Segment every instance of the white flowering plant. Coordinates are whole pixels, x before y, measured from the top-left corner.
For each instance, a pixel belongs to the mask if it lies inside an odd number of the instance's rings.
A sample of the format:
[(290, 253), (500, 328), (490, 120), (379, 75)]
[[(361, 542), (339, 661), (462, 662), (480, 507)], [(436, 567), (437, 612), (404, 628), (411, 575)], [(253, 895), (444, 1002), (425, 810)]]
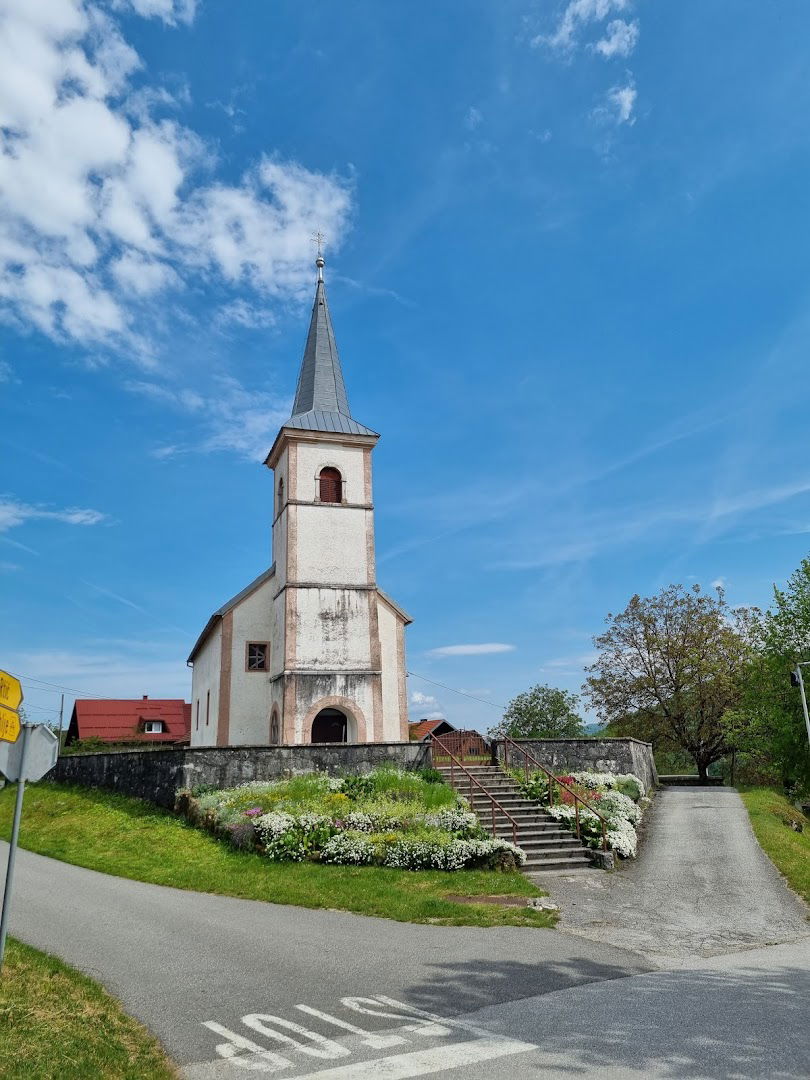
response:
[(223, 791), (181, 792), (176, 806), (194, 823), (208, 829), (240, 850), (255, 850), (276, 861), (318, 860), (327, 863), (361, 866), (374, 864), (409, 869), (437, 869), (456, 870), (465, 867), (517, 868), (526, 857), (510, 843), (489, 837), (466, 801), (436, 775), (383, 767), (363, 776), (332, 777), (320, 772), (274, 781), (254, 781)]
[[(639, 803), (643, 798), (645, 806), (650, 800), (644, 798), (644, 782), (631, 774), (576, 772), (564, 778), (593, 808), (607, 822), (606, 839), (610, 848), (622, 858), (635, 857), (638, 841), (636, 828), (641, 821), (643, 810)], [(592, 848), (602, 846), (602, 824), (598, 816), (580, 805), (579, 818), (580, 836), (584, 844)], [(576, 808), (569, 795), (568, 801), (544, 806), (545, 812), (565, 827), (574, 831), (576, 827)], [(634, 798), (627, 791), (633, 791), (638, 797)]]

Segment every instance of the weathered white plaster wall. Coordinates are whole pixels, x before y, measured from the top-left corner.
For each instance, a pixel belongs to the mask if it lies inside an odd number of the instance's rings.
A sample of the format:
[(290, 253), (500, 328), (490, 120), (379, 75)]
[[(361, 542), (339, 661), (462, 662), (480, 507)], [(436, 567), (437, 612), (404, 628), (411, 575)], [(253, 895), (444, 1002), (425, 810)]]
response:
[[(288, 524), (290, 488), (288, 471), (289, 463), (289, 454), (286, 448), (281, 454), (275, 470), (272, 475), (274, 489), (272, 495), (273, 517), (271, 562), (275, 564), (276, 569), (275, 578), (277, 583), (276, 588), (285, 582), (287, 577), (287, 544)], [(278, 498), (278, 484), (281, 477), (284, 481), (284, 508), (279, 515)]]
[(381, 652), (383, 724), (382, 736), (384, 741), (395, 741), (401, 738), (400, 691), (401, 664), (397, 644), (397, 633), (398, 617), (382, 599), (378, 598), (377, 603)]
[(371, 648), (367, 592), (348, 589), (296, 588), (294, 594), (296, 611), (295, 654), (296, 667), (308, 669), (345, 669), (370, 668)]
[[(297, 676), (297, 689), (295, 711), (295, 741), (301, 743), (311, 743), (311, 715), (315, 709), (338, 707), (357, 716), (361, 722), (348, 725), (348, 742), (353, 740), (360, 742), (373, 741), (373, 686), (376, 676), (328, 673), (323, 675)], [(337, 698), (353, 704), (354, 708), (345, 708)]]
[(269, 740), (271, 701), (270, 672), (246, 672), (246, 647), (248, 642), (269, 642), (272, 646), (273, 598), (275, 578), (271, 577), (235, 607), (233, 615), (229, 741), (232, 745), (266, 744)]
[(296, 506), (297, 534), (296, 580), (306, 582), (320, 582), (332, 584), (367, 584), (370, 578), (367, 545), (367, 528), (366, 519), (372, 512), (357, 508), (333, 504)]
[[(221, 621), (214, 628), (194, 659), (192, 674), (192, 699), (191, 746), (216, 746), (220, 682), (221, 658)], [(206, 725), (206, 698), (210, 692), (210, 706)], [(196, 725), (197, 705), (199, 700), (199, 730)]]
[(362, 447), (323, 441), (310, 443), (297, 442), (297, 470), (296, 497), (304, 502), (315, 501), (319, 494), (318, 477), (323, 467), (335, 467), (341, 472), (344, 485), (344, 501), (351, 503), (365, 503), (370, 501), (370, 494), (366, 495), (364, 456), (367, 451)]

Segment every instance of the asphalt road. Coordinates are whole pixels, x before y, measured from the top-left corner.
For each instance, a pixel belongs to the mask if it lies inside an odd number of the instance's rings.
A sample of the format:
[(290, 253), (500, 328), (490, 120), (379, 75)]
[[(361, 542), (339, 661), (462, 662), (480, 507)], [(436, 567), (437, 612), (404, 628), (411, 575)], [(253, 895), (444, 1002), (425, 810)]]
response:
[(645, 833), (637, 859), (624, 862), (615, 874), (591, 873), (570, 876), (544, 875), (537, 879), (562, 907), (561, 928), (594, 941), (606, 942), (641, 953), (654, 963), (670, 967), (688, 958), (707, 957), (810, 937), (810, 908), (786, 887), (783, 880), (754, 837), (748, 814), (737, 791), (727, 788), (666, 787), (657, 794), (645, 824)]
[[(491, 1080), (493, 1073), (516, 1080), (542, 1077), (767, 1078), (791, 1080), (810, 1076), (810, 937), (810, 924), (790, 922), (791, 943), (744, 951), (736, 940), (729, 954), (707, 958), (681, 950), (670, 959), (653, 949), (644, 954), (565, 932), (515, 928), (453, 928), (409, 925), (329, 911), (313, 911), (173, 890), (111, 877), (20, 851), (11, 931), (24, 941), (58, 955), (98, 979), (159, 1036), (188, 1080), (226, 1080), (250, 1073), (293, 1080), (393, 1080), (430, 1075), (448, 1080)], [(682, 902), (677, 890), (688, 888), (696, 915), (712, 910), (702, 892), (717, 882), (696, 871), (670, 879), (668, 902), (647, 905), (636, 917), (647, 935)], [(752, 881), (747, 903), (724, 911), (727, 928), (753, 904), (773, 900)], [(677, 850), (682, 864), (701, 861), (702, 844), (686, 844), (681, 836)], [(668, 811), (647, 840), (650, 851), (667, 835)], [(796, 904), (766, 860), (766, 877), (784, 891), (779, 902)], [(584, 874), (579, 889), (608, 876)], [(618, 934), (631, 920), (627, 915), (611, 931)]]

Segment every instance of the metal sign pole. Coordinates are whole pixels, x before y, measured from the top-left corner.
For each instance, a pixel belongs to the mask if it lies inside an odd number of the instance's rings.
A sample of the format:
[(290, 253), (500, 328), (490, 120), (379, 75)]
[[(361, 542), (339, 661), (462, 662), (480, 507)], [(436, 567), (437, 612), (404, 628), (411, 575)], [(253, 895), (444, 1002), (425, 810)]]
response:
[(26, 723), (22, 727), (22, 735), (23, 743), (21, 751), (20, 772), (17, 789), (11, 838), (10, 840), (2, 907), (2, 914), (0, 914), (0, 973), (3, 966), (7, 934), (7, 927), (9, 914), (15, 862), (25, 785), (25, 772), (30, 725)]
[(801, 668), (806, 662), (798, 663), (795, 668), (799, 688), (808, 737), (810, 742), (810, 714), (808, 714), (808, 708)]

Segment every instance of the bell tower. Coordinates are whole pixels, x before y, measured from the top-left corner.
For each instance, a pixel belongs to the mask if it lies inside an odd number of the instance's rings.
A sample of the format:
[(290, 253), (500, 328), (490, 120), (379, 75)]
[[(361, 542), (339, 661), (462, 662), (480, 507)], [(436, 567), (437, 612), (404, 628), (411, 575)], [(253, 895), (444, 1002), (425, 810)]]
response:
[(352, 418), (324, 285), (324, 258), (318, 252), (315, 298), (292, 413), (280, 430), (265, 463), (274, 473), (272, 542), (274, 559), (269, 677), (271, 689), (271, 740), (282, 743), (403, 741), (408, 739), (404, 631), (411, 618), (377, 588), (372, 483), (372, 454), (380, 435)]

